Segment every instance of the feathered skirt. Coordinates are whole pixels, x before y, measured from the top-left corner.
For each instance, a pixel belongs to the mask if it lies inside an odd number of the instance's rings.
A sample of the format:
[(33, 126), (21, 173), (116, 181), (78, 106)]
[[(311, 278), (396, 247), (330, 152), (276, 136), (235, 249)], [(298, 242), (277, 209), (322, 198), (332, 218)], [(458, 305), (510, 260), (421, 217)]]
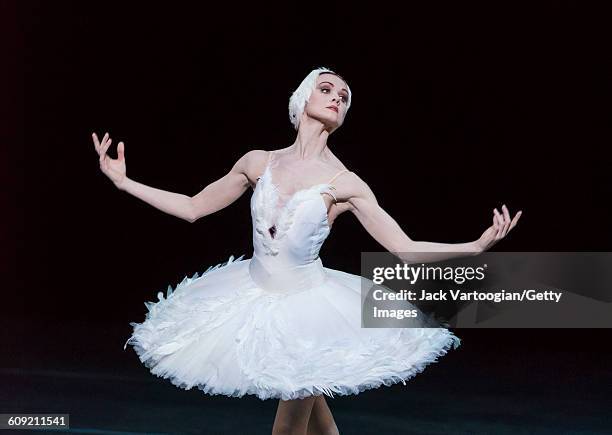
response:
[(133, 333), (126, 343), (133, 346), (141, 361), (153, 374), (171, 381), (175, 386), (185, 389), (196, 387), (206, 393), (238, 397), (254, 395), (261, 399), (296, 399), (324, 394), (329, 396), (354, 394), (383, 385), (387, 386), (408, 380), (447, 352), (451, 346), (458, 347), (461, 341), (446, 328), (361, 328), (361, 281), (363, 277), (320, 266), (326, 276), (322, 282), (305, 290), (285, 292), (270, 292), (259, 287), (249, 272), (251, 259), (236, 258), (232, 256), (227, 262), (208, 269), (200, 276), (186, 277), (174, 290), (169, 286), (166, 295), (159, 291), (157, 302), (145, 302), (148, 312), (143, 323), (132, 323)]

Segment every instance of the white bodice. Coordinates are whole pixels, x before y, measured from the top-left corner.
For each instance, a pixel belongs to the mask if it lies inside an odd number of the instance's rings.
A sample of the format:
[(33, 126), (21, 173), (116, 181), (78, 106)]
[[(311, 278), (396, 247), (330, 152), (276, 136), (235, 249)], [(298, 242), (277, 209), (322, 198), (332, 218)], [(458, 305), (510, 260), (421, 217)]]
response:
[(269, 163), (263, 174), (259, 177), (250, 202), (253, 230), (253, 259), (251, 267), (251, 276), (261, 287), (285, 291), (289, 288), (298, 289), (317, 284), (323, 279), (323, 268), (319, 255), (320, 248), (330, 232), (326, 204), (323, 196), (326, 192), (334, 196), (330, 191), (335, 188), (329, 183), (322, 183), (296, 192), (281, 204), (281, 194), (277, 185), (273, 181)]

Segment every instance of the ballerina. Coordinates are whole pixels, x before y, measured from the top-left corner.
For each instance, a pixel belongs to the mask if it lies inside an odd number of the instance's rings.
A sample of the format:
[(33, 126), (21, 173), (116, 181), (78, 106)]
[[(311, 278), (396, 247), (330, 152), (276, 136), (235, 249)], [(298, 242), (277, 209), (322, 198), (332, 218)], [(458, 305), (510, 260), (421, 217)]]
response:
[(325, 396), (357, 394), (365, 390), (407, 381), (461, 341), (446, 328), (361, 328), (361, 281), (365, 278), (323, 266), (319, 251), (338, 216), (349, 210), (378, 243), (405, 262), (433, 262), (460, 256), (476, 255), (491, 248), (519, 223), (521, 210), (512, 219), (506, 206), (493, 210), (492, 223), (476, 241), (452, 244), (412, 240), (379, 204), (369, 185), (338, 159), (327, 144), (329, 136), (343, 124), (353, 96), (347, 83), (340, 75), (324, 67), (311, 71), (289, 99), (289, 117), (298, 135), (290, 146), (275, 150), (252, 150), (244, 154), (223, 177), (211, 183), (193, 197), (149, 187), (126, 176), (125, 143), (118, 142), (116, 160), (106, 154), (113, 141), (107, 132), (101, 140), (92, 133), (101, 171), (119, 188), (160, 210), (191, 223), (227, 207), (251, 187), (252, 191), (250, 206), (253, 226), (253, 257), (233, 259), (184, 280), (165, 294), (158, 292), (158, 303), (147, 302), (148, 313), (142, 324), (132, 322), (133, 332), (128, 341), (151, 372), (185, 389), (196, 387), (205, 393), (241, 397), (247, 394), (263, 399), (280, 399), (271, 433), (339, 434)]

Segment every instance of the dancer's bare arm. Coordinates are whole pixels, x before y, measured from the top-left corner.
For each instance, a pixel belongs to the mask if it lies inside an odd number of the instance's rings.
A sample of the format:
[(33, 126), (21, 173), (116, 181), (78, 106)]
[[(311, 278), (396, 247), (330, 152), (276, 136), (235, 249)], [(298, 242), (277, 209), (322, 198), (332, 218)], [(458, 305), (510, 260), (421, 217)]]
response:
[(346, 198), (347, 207), (357, 218), (369, 234), (387, 250), (393, 253), (407, 263), (430, 262), (439, 261), (455, 257), (475, 255), (487, 250), (504, 237), (517, 223), (522, 213), (520, 210), (513, 219), (510, 219), (510, 213), (504, 204), (502, 208), (503, 214), (494, 209), (493, 225), (486, 229), (478, 240), (462, 243), (442, 243), (412, 240), (402, 229), (394, 219), (379, 205), (374, 194), (368, 185), (353, 172), (351, 177), (347, 177), (341, 188)]
[(202, 217), (206, 216), (226, 207), (238, 199), (250, 186), (250, 174), (257, 173), (257, 168), (261, 166), (267, 157), (267, 151), (259, 150), (252, 150), (243, 155), (234, 165), (227, 174), (207, 186), (200, 192), (191, 198), (191, 205), (193, 218), (192, 222)]
[(249, 186), (249, 179), (248, 174), (252, 166), (258, 163), (257, 159), (265, 158), (265, 151), (254, 150), (247, 153), (238, 160), (227, 174), (207, 186), (199, 193), (192, 197), (186, 195), (154, 188), (135, 181), (127, 177), (123, 142), (118, 143), (118, 159), (112, 159), (106, 153), (112, 142), (107, 132), (100, 143), (95, 132), (93, 138), (95, 148), (100, 157), (100, 169), (115, 185), (119, 189), (125, 191), (164, 212), (190, 222), (194, 222), (201, 217), (211, 214), (228, 206), (241, 196)]

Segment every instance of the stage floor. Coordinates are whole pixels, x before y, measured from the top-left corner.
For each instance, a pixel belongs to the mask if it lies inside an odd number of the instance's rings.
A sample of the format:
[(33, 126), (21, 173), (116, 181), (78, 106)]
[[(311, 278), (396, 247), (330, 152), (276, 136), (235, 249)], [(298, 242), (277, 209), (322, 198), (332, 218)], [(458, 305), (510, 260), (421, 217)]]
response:
[[(610, 434), (609, 412), (612, 407), (612, 372), (609, 355), (582, 350), (566, 351), (551, 345), (538, 351), (522, 352), (516, 344), (529, 339), (533, 342), (546, 343), (546, 334), (558, 334), (565, 331), (496, 330), (496, 339), (501, 343), (510, 336), (515, 337), (514, 345), (484, 346), (485, 336), (473, 331), (457, 330), (463, 344), (404, 385), (400, 384), (327, 400), (342, 434), (496, 434)], [(27, 336), (39, 336), (39, 341), (24, 342), (7, 336), (0, 371), (0, 408), (2, 413), (69, 413), (71, 429), (62, 433), (79, 434), (270, 434), (278, 400), (262, 401), (252, 396), (237, 398), (206, 395), (198, 389), (183, 390), (152, 374), (140, 362), (131, 347), (123, 350), (129, 327), (118, 325), (94, 328), (91, 323), (80, 326), (73, 323), (54, 324), (52, 328), (30, 324)], [(593, 331), (592, 338), (605, 338), (606, 330)]]

